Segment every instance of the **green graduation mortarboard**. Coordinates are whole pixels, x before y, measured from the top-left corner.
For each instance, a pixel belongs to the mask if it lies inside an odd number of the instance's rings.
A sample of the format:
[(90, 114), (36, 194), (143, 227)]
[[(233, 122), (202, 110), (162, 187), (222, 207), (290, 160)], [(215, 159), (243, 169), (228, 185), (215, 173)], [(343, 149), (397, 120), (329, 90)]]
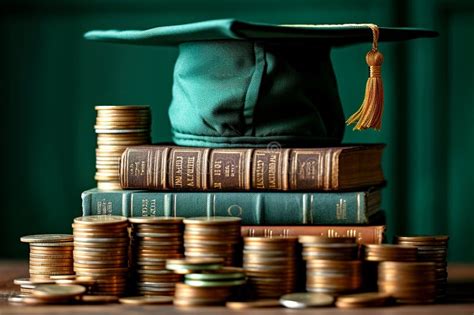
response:
[(278, 25), (250, 23), (227, 19), (172, 26), (159, 27), (141, 31), (91, 31), (85, 34), (86, 39), (101, 41), (145, 45), (175, 45), (179, 47), (179, 53), (174, 70), (174, 81), (169, 114), (174, 142), (179, 145), (221, 147), (265, 146), (272, 142), (277, 142), (283, 146), (319, 146), (340, 144), (343, 136), (345, 120), (330, 57), (330, 47), (366, 42), (373, 44), (366, 58), (370, 68), (370, 76), (367, 82), (365, 96), (361, 109), (349, 118), (348, 123), (356, 123), (355, 129), (380, 128), (383, 106), (383, 90), (380, 70), (383, 57), (377, 47), (378, 41), (395, 41), (437, 36), (436, 32), (422, 29), (378, 27), (372, 24), (314, 25)]

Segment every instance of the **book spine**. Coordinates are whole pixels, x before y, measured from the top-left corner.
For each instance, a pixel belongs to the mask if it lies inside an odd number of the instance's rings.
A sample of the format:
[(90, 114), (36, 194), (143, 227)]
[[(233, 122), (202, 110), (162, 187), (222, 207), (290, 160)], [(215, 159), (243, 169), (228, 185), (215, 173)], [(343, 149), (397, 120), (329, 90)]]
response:
[(249, 190), (281, 191), (292, 190), (306, 191), (317, 190), (336, 190), (340, 188), (339, 177), (339, 156), (344, 148), (292, 149), (218, 149), (187, 147), (144, 146), (127, 148), (122, 156), (120, 176), (122, 187), (126, 189), (177, 190), (199, 191), (208, 190), (238, 191)]
[[(83, 193), (83, 215), (107, 214), (131, 216), (176, 216), (183, 217), (206, 216), (235, 216), (242, 217), (242, 225), (334, 225), (363, 224), (368, 223), (369, 217), (367, 198), (367, 192), (319, 193), (300, 193), (242, 192), (211, 193), (195, 192), (161, 192), (127, 191), (105, 192), (94, 190)], [(103, 211), (105, 204), (107, 211)]]
[(282, 237), (306, 235), (314, 235), (323, 236), (331, 238), (346, 237), (356, 237), (359, 244), (380, 244), (383, 242), (385, 233), (385, 225), (379, 225), (377, 226), (242, 226), (241, 231), (243, 237), (249, 236), (270, 237), (274, 237), (278, 236)]
[(137, 190), (133, 191), (101, 191), (97, 189), (93, 189), (82, 192), (81, 196), (82, 202), (82, 216), (97, 215), (113, 215), (130, 217), (131, 213), (130, 211), (131, 199), (134, 192), (138, 192)]

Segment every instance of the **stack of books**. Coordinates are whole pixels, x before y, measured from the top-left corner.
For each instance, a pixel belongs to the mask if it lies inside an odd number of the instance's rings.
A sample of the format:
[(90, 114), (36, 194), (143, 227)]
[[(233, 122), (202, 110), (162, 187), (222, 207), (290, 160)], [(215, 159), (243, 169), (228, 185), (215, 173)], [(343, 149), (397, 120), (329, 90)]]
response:
[(274, 142), (265, 148), (217, 148), (185, 147), (168, 145), (129, 146), (122, 155), (120, 166), (120, 179), (122, 190), (108, 191), (93, 189), (85, 191), (82, 195), (82, 215), (119, 215), (128, 217), (149, 216), (175, 216), (179, 217), (218, 216), (237, 216), (242, 218), (242, 235), (247, 236), (281, 236), (320, 235), (330, 237), (356, 237), (361, 244), (377, 244), (383, 241), (385, 228), (384, 215), (381, 209), (381, 190), (385, 183), (381, 162), (384, 145), (378, 144), (315, 148), (281, 148)]

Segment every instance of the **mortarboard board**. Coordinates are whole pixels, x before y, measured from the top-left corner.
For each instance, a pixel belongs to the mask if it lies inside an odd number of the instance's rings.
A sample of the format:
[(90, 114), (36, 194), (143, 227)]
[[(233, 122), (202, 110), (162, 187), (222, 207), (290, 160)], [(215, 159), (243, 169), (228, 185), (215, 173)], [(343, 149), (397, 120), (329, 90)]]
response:
[(173, 140), (177, 145), (221, 147), (264, 146), (275, 141), (284, 146), (319, 146), (339, 144), (342, 140), (345, 120), (330, 57), (331, 47), (367, 42), (372, 42), (372, 47), (366, 58), (370, 68), (370, 76), (367, 82), (365, 98), (360, 110), (348, 119), (348, 123), (356, 123), (356, 129), (376, 128), (380, 130), (383, 105), (383, 92), (380, 69), (384, 57), (378, 52), (377, 41), (396, 41), (438, 36), (436, 32), (424, 29), (379, 27), (372, 24), (314, 25), (276, 25), (244, 22), (226, 19), (163, 27), (140, 31), (91, 31), (85, 34), (85, 39), (109, 42), (163, 46), (179, 46), (179, 53), (174, 70), (173, 96), (169, 111)]

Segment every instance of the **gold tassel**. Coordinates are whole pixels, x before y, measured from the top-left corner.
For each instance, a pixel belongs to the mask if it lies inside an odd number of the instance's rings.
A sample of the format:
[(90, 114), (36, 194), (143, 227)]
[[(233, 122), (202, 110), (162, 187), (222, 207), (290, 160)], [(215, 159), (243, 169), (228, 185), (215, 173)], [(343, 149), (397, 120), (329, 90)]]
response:
[(366, 25), (372, 30), (373, 40), (372, 49), (366, 54), (366, 61), (369, 67), (370, 75), (367, 81), (365, 95), (364, 99), (360, 107), (346, 122), (349, 125), (353, 123), (356, 123), (354, 130), (362, 130), (372, 128), (379, 131), (381, 128), (383, 109), (384, 97), (381, 73), (381, 66), (383, 62), (383, 55), (378, 50), (378, 44), (379, 30), (377, 25), (371, 24)]

